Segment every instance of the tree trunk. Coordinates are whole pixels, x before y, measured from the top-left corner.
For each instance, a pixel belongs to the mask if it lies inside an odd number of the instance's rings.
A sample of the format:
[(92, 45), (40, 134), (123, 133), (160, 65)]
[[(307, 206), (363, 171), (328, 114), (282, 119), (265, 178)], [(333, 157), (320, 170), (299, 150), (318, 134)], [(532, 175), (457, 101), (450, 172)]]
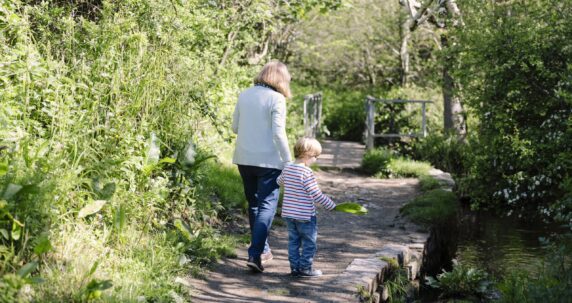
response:
[[(456, 86), (454, 80), (450, 74), (449, 70), (454, 59), (448, 56), (443, 63), (443, 81), (442, 86), (444, 105), (444, 126), (445, 132), (454, 133), (460, 141), (465, 141), (467, 132), (465, 115), (460, 98), (455, 93)], [(448, 47), (448, 41), (446, 35), (441, 35), (441, 43), (444, 50)]]
[(408, 45), (411, 38), (411, 28), (412, 20), (408, 17), (402, 24), (401, 29), (401, 44), (400, 51), (401, 73), (401, 85), (405, 87), (407, 85), (407, 81), (409, 73), (409, 52)]

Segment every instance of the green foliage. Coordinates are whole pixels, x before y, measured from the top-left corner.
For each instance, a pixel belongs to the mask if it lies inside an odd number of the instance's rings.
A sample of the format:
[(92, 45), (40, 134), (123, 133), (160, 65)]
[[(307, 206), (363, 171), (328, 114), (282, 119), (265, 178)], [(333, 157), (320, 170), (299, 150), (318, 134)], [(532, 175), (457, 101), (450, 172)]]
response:
[[(302, 81), (298, 81), (293, 86), (293, 90), (296, 94), (289, 105), (288, 130), (289, 134), (295, 133), (299, 136), (303, 135), (300, 129), (293, 126), (303, 124), (303, 111), (302, 107), (304, 95), (318, 92), (322, 92), (323, 98), (323, 122), (321, 134), (339, 140), (362, 141), (365, 128), (365, 97), (369, 95), (387, 99), (407, 99), (436, 100), (440, 98), (438, 90), (414, 86), (405, 88), (395, 88), (387, 91), (375, 86), (371, 87), (335, 86), (331, 83), (318, 86), (307, 85)], [(400, 132), (404, 133), (421, 131), (421, 106), (412, 104), (395, 106), (383, 105), (377, 106), (376, 117), (376, 133)], [(427, 106), (428, 132), (439, 132), (442, 128), (442, 104), (438, 102)], [(405, 143), (390, 141), (396, 143), (398, 148), (403, 146), (403, 151), (409, 151)], [(389, 144), (389, 140), (377, 139), (376, 144), (381, 145)]]
[(400, 178), (419, 177), (428, 175), (428, 174), (432, 167), (429, 163), (407, 159), (405, 158), (396, 156), (393, 152), (387, 149), (379, 148), (367, 151), (362, 160), (361, 168), (367, 173), (380, 178), (392, 177), (393, 178)]
[[(398, 52), (401, 44), (400, 27), (405, 17), (404, 11), (397, 1), (351, 0), (349, 5), (343, 6), (331, 13), (309, 18), (299, 26), (299, 37), (291, 46), (291, 61), (296, 73), (296, 77), (307, 84), (322, 86), (333, 84), (352, 87), (380, 87), (384, 89), (394, 86), (400, 85), (401, 66)], [(434, 34), (424, 30), (412, 33), (410, 57), (411, 61), (410, 81), (425, 86), (434, 83), (437, 72), (436, 58), (432, 52), (437, 46), (434, 41)]]
[[(99, 300), (123, 302), (136, 300), (140, 295), (151, 301), (163, 302), (170, 299), (169, 292), (179, 293), (180, 289), (173, 281), (175, 276), (223, 255), (232, 255), (232, 242), (217, 234), (223, 210), (243, 204), (242, 190), (236, 173), (205, 162), (226, 148), (232, 137), (229, 126), (237, 92), (247, 87), (260, 65), (248, 63), (262, 50), (266, 38), (317, 10), (335, 9), (342, 4), (337, 0), (315, 0), (288, 2), (255, 1), (245, 4), (234, 1), (92, 1), (88, 4), (81, 1), (32, 1), (0, 0), (0, 275), (4, 278), (3, 293), (18, 292), (23, 283), (14, 276), (21, 264), (31, 264), (39, 259), (41, 266), (32, 274), (44, 277), (48, 283), (33, 286), (32, 299), (53, 302)], [(86, 278), (92, 260), (100, 260), (99, 270)], [(201, 166), (207, 166), (214, 171), (206, 174)], [(187, 256), (194, 256), (189, 262), (179, 262)], [(215, 200), (211, 192), (217, 187)]]
[(390, 172), (389, 177), (403, 178), (416, 177), (426, 176), (432, 168), (430, 164), (426, 162), (417, 161), (401, 157), (397, 158), (393, 158), (389, 163), (388, 168)]
[(399, 264), (397, 259), (396, 258), (392, 258), (385, 256), (383, 256), (379, 258), (382, 259), (380, 260), (387, 262), (390, 266), (391, 270), (395, 270), (399, 269)]
[(365, 172), (371, 175), (378, 174), (389, 175), (389, 169), (388, 167), (393, 155), (391, 151), (387, 149), (378, 148), (367, 151), (362, 160), (361, 167)]
[(431, 226), (445, 223), (455, 216), (458, 208), (458, 203), (455, 195), (451, 192), (440, 189), (434, 189), (422, 194), (401, 208), (400, 212), (411, 219), (413, 221), (422, 224)]
[(467, 172), (467, 166), (470, 162), (471, 149), (469, 144), (461, 142), (454, 136), (435, 134), (431, 134), (425, 138), (420, 138), (413, 143), (412, 156), (416, 159), (430, 162), (434, 167), (450, 173), (456, 176), (464, 176)]
[(384, 285), (387, 289), (388, 293), (388, 302), (401, 302), (401, 300), (405, 298), (410, 282), (407, 276), (406, 269), (398, 268), (392, 272), (389, 278), (385, 280)]
[(454, 72), (462, 87), (459, 93), (475, 118), (479, 121), (475, 131), (477, 138), (471, 145), (472, 159), (466, 166), (468, 177), (460, 184), (472, 199), (473, 207), (489, 207), (500, 206), (509, 212), (516, 211), (535, 211), (538, 215), (551, 216), (550, 205), (564, 196), (558, 186), (572, 171), (571, 154), (572, 114), (571, 110), (572, 82), (572, 18), (572, 4), (568, 1), (559, 2), (543, 1), (525, 1), (507, 5), (495, 2), (467, 1), (462, 4), (465, 27), (454, 32), (455, 46), (450, 50), (458, 55), (459, 65)]
[(213, 161), (210, 161), (201, 168), (201, 189), (205, 195), (213, 194), (217, 196), (213, 198), (219, 199), (223, 206), (227, 208), (239, 207), (246, 210), (247, 202), (245, 199), (242, 180), (235, 165), (231, 166), (221, 163), (217, 163)]
[(426, 192), (435, 189), (439, 188), (441, 185), (439, 181), (434, 178), (430, 176), (421, 176), (419, 179), (419, 184), (422, 192)]
[(448, 272), (445, 271), (437, 276), (437, 279), (430, 277), (426, 277), (426, 283), (433, 288), (439, 288), (442, 292), (441, 297), (467, 297), (474, 296), (480, 298), (482, 298), (491, 291), (492, 282), (488, 278), (487, 273), (481, 270), (469, 267), (455, 262), (452, 271)]

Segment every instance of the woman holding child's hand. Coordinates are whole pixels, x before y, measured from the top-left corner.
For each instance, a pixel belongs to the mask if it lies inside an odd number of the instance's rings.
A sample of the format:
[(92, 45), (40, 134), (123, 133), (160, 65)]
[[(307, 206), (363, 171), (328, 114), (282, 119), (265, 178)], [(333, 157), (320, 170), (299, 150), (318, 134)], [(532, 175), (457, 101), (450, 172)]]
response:
[(247, 264), (253, 271), (260, 272), (264, 270), (262, 263), (273, 258), (267, 240), (268, 234), (277, 208), (279, 193), (279, 187), (276, 181), (286, 163), (292, 162), (286, 134), (286, 98), (291, 97), (290, 86), (291, 77), (285, 64), (274, 61), (265, 65), (254, 81), (254, 85), (240, 94), (234, 111), (232, 127), (234, 133), (238, 134), (232, 163), (237, 164), (243, 182), (245, 195), (249, 205), (249, 220), (251, 232), (251, 244), (248, 250), (249, 258)]

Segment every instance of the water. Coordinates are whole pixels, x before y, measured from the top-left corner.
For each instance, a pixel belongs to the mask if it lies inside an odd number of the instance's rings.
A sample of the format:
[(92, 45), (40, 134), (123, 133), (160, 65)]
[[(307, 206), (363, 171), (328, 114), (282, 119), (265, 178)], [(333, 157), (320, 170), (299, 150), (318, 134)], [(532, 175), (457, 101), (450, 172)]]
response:
[(526, 222), (520, 221), (515, 218), (500, 218), (489, 213), (483, 212), (476, 213), (465, 211), (459, 221), (458, 239), (456, 259), (461, 263), (485, 270), (494, 277), (500, 278), (515, 270), (522, 270), (532, 273), (537, 272), (544, 259), (550, 252), (540, 239), (549, 238), (553, 235), (563, 233), (564, 230), (554, 225), (549, 225), (542, 222)]
[[(543, 263), (552, 251), (544, 244), (541, 238), (550, 238), (555, 235), (564, 234), (567, 230), (556, 225), (550, 225), (543, 222), (525, 222), (516, 218), (506, 217), (502, 218), (486, 212), (472, 212), (468, 210), (463, 210), (460, 215), (457, 224), (452, 223), (439, 231), (442, 237), (447, 238), (440, 250), (446, 254), (440, 266), (451, 271), (451, 263), (446, 261), (453, 257), (460, 263), (486, 271), (494, 281), (499, 281), (511, 273), (524, 271), (533, 276), (539, 271)], [(443, 302), (439, 300), (440, 291), (429, 287), (422, 287), (419, 298), (420, 302)]]

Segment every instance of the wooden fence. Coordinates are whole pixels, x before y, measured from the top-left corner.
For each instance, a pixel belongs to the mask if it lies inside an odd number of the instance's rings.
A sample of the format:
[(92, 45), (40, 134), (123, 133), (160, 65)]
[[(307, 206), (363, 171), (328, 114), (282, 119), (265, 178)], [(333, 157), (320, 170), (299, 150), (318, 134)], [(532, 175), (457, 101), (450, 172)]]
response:
[[(365, 101), (366, 103), (366, 147), (368, 150), (374, 148), (374, 139), (377, 137), (393, 138), (410, 137), (426, 137), (427, 133), (426, 124), (426, 103), (433, 103), (432, 101), (420, 100), (401, 100), (393, 99), (389, 100), (379, 99), (373, 98), (375, 97), (368, 96)], [(395, 134), (375, 134), (375, 123), (376, 103), (392, 104), (399, 103), (416, 103), (421, 104), (422, 108), (422, 120), (421, 133)]]
[(319, 135), (321, 123), (322, 113), (322, 93), (317, 93), (304, 96), (304, 103), (303, 107), (304, 113), (304, 128), (306, 137), (315, 138)]

